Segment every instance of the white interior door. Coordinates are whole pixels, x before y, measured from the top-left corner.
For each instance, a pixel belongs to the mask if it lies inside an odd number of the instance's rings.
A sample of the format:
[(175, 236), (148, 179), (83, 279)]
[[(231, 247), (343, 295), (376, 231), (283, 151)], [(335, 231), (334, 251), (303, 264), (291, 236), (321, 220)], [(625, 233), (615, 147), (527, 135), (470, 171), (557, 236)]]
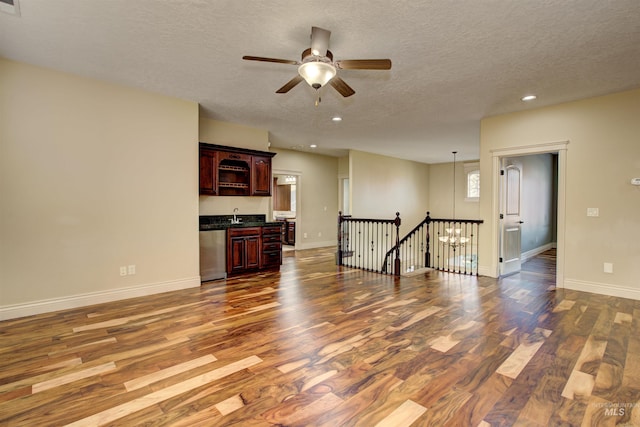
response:
[(521, 269), (521, 228), (522, 224), (521, 215), (521, 197), (522, 169), (521, 165), (508, 159), (503, 159), (503, 168), (504, 174), (502, 182), (502, 199), (503, 201), (501, 211), (502, 224), (501, 243), (501, 275), (507, 275), (519, 272)]

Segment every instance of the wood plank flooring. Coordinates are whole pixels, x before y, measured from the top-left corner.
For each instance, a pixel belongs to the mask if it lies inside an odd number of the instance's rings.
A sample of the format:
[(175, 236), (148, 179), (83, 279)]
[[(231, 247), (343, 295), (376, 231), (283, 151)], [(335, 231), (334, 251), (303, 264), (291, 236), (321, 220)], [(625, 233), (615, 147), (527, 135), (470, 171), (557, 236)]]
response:
[(481, 426), (640, 425), (640, 302), (554, 288), (553, 252), (526, 262), (521, 273), (500, 280), (433, 272), (398, 278), (335, 266), (333, 248), (287, 252), (281, 270), (208, 283), (198, 288), (0, 322), (0, 425), (13, 426), (152, 426)]

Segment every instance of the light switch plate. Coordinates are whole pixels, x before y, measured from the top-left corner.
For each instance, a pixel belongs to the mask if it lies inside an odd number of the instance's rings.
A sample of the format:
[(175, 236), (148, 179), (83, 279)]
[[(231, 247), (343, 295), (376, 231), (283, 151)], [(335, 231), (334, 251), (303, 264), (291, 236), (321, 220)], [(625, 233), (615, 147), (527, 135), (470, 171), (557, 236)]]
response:
[(590, 217), (598, 217), (599, 215), (599, 208), (587, 208), (587, 216)]

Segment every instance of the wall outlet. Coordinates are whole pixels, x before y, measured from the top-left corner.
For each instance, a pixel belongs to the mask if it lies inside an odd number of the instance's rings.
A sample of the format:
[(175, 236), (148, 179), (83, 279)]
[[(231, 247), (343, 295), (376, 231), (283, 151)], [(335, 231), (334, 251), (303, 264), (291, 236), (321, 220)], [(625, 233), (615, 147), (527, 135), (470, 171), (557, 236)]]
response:
[(127, 274), (130, 275), (135, 275), (136, 273), (136, 265), (129, 265), (127, 268)]
[(303, 238), (307, 238), (307, 236), (308, 238), (307, 233), (303, 233)]
[(598, 217), (599, 215), (599, 208), (587, 208), (587, 216), (590, 217)]
[(318, 237), (322, 237), (322, 233), (320, 232), (318, 232)]
[(613, 273), (613, 264), (611, 263), (605, 262), (603, 268), (604, 273)]
[(120, 269), (120, 276), (126, 276), (127, 274), (127, 267), (125, 266), (121, 266)]

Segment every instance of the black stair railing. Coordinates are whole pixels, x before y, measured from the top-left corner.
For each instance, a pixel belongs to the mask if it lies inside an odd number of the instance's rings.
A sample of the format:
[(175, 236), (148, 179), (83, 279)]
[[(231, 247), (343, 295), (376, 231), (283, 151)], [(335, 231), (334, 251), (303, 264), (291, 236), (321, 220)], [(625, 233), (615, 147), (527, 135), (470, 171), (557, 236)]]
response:
[(431, 218), (428, 211), (426, 218), (386, 253), (382, 266), (381, 272), (387, 274), (402, 275), (426, 268), (461, 274), (478, 275), (478, 255), (479, 225), (484, 222), (480, 220)]
[[(337, 265), (377, 272), (383, 272), (383, 268), (387, 268), (383, 263), (392, 247), (399, 247), (399, 229), (401, 222), (400, 216), (397, 212), (395, 219), (376, 219), (354, 218), (349, 215), (343, 215), (339, 211), (338, 222), (338, 247), (336, 257)], [(398, 275), (400, 266), (399, 251), (396, 251), (396, 258), (391, 260), (398, 268)]]

